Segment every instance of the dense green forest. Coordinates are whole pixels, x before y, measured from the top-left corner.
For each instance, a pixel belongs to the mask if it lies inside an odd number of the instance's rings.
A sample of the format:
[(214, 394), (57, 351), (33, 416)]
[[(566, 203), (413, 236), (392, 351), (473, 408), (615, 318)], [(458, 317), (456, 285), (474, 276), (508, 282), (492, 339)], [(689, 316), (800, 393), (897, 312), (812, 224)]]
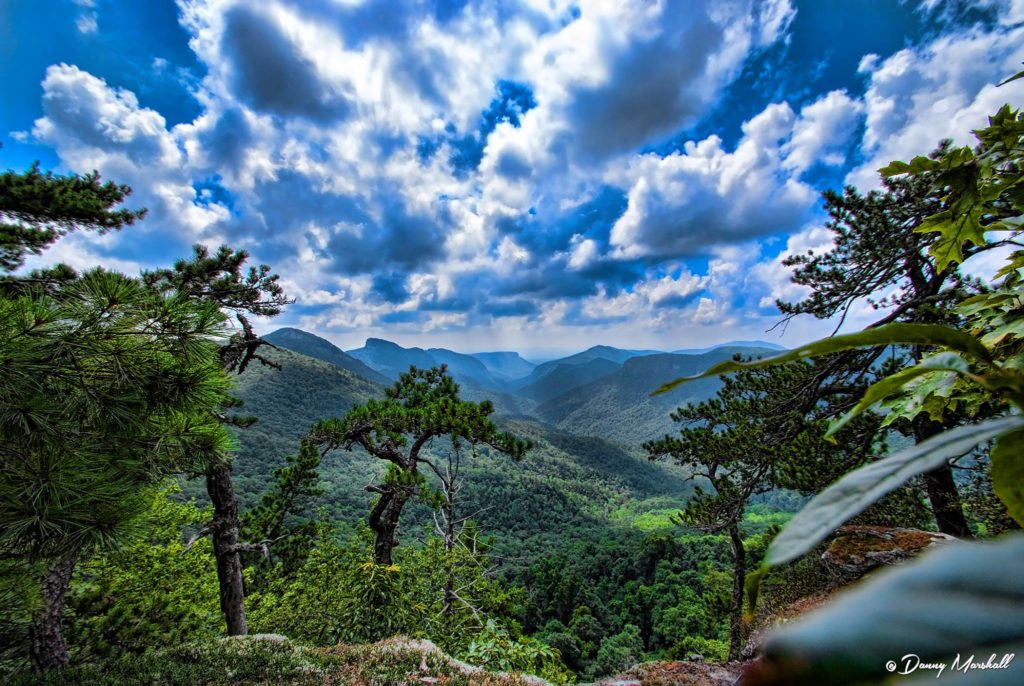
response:
[[(535, 674), (556, 684), (595, 680), (647, 660), (739, 661), (752, 625), (744, 610), (778, 606), (834, 587), (820, 563), (821, 548), (844, 522), (932, 529), (961, 539), (997, 537), (994, 542), (958, 544), (864, 583), (806, 624), (796, 623), (770, 636), (744, 678), (751, 684), (879, 682), (887, 658), (915, 651), (934, 661), (964, 650), (1011, 652), (1021, 641), (1021, 563), (1024, 380), (1022, 376), (1024, 253), (1017, 242), (1024, 199), (1024, 116), (1008, 107), (995, 114), (974, 148), (950, 147), (886, 168), (883, 191), (825, 193), (833, 251), (788, 258), (806, 298), (778, 304), (782, 316), (842, 317), (857, 298), (886, 297), (873, 326), (787, 351), (740, 344), (692, 354), (602, 347), (538, 366), (509, 353), (474, 356), (441, 349), (404, 348), (377, 338), (349, 353), (294, 328), (260, 337), (251, 321), (277, 315), (292, 304), (268, 265), (249, 265), (245, 251), (203, 249), (167, 268), (133, 276), (97, 269), (79, 274), (66, 265), (18, 273), (27, 254), (40, 254), (70, 231), (128, 230), (145, 212), (123, 208), (131, 189), (88, 176), (9, 171), (0, 176), (0, 402), (0, 674), (11, 683), (64, 683), (152, 668), (155, 649), (180, 657), (153, 681), (231, 683), (232, 674), (195, 673), (188, 649), (217, 663), (218, 638), (279, 633), (295, 643), (295, 652), (255, 649), (282, 680), (298, 662), (341, 665), (338, 652), (400, 635), (429, 639), (450, 655), (489, 670)], [(990, 284), (961, 275), (960, 262), (992, 248), (1005, 248), (1005, 265)]]

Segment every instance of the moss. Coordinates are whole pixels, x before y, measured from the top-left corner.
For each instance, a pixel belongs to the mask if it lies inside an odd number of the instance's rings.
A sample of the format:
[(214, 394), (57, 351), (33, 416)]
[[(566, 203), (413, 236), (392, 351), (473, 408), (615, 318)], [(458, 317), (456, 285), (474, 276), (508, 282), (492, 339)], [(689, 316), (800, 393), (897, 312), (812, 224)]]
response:
[(375, 644), (324, 648), (303, 647), (281, 639), (236, 638), (130, 655), (92, 664), (74, 666), (42, 676), (23, 674), (8, 682), (13, 686), (144, 686), (309, 686), (329, 684), (352, 686), (411, 685), (435, 684), (447, 686), (536, 686), (542, 682), (532, 677), (491, 673), (453, 660), (429, 643), (395, 639)]

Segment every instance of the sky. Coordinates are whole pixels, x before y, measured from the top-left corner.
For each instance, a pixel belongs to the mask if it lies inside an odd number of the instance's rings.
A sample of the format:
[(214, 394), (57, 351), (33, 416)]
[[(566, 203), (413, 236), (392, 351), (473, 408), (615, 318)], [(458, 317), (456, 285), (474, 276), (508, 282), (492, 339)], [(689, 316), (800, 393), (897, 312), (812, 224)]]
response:
[[(254, 261), (271, 265), (295, 303), (259, 330), (295, 325), (351, 350), (372, 336), (412, 345), (465, 351), (510, 350), (541, 356), (599, 345), (672, 350), (740, 339), (770, 340), (789, 347), (832, 332), (833, 324), (800, 317), (781, 332), (775, 299), (794, 301), (806, 295), (781, 263), (787, 254), (829, 247), (820, 192), (850, 184), (864, 191), (878, 186), (878, 167), (930, 151), (945, 137), (964, 144), (1003, 103), (1024, 106), (1024, 80), (996, 88), (1024, 62), (1024, 0), (763, 0), (259, 0), (0, 0), (0, 168), (25, 169), (34, 161), (61, 174), (90, 172), (134, 188), (127, 205), (150, 210), (143, 223), (103, 236), (73, 233), (25, 268), (64, 262), (81, 269), (97, 265), (130, 273), (171, 264), (198, 243), (248, 250)], [(880, 316), (861, 302), (843, 327), (850, 331)]]

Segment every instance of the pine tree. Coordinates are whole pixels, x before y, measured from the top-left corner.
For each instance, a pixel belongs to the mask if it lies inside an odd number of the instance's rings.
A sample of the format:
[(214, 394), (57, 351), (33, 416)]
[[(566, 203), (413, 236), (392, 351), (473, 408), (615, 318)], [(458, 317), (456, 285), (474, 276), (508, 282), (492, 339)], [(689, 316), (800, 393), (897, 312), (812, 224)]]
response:
[[(274, 475), (276, 481), (264, 495), (256, 506), (245, 513), (242, 518), (242, 533), (247, 540), (268, 541), (269, 562), (280, 564), (282, 576), (289, 577), (301, 567), (314, 544), (318, 529), (318, 521), (304, 516), (311, 500), (324, 493), (318, 482), (321, 457), (316, 445), (304, 437), (296, 454), (288, 457), (286, 465), (278, 469)], [(262, 571), (258, 565), (257, 572)]]
[(428, 464), (433, 472), (440, 473), (424, 451), (435, 438), (445, 437), (472, 445), (485, 445), (514, 459), (521, 458), (531, 446), (530, 442), (498, 430), (489, 417), (495, 409), (490, 401), (476, 403), (459, 399), (459, 388), (443, 366), (423, 371), (412, 366), (387, 392), (384, 400), (372, 399), (352, 409), (342, 418), (323, 419), (311, 430), (311, 439), (328, 450), (339, 448), (351, 450), (358, 445), (374, 458), (388, 462), (388, 470), (383, 483), (366, 486), (367, 490), (379, 496), (368, 517), (368, 525), (375, 534), (374, 557), (377, 565), (393, 564), (393, 551), (398, 542), (396, 535), (402, 509), (410, 499), (420, 494), (430, 498), (420, 466)]
[(219, 333), (224, 318), (213, 308), (186, 299), (156, 297), (135, 279), (96, 270), (62, 286), (59, 299), (46, 295), (0, 298), (0, 483), (0, 550), (5, 555), (44, 567), (40, 578), (41, 602), (32, 623), (31, 658), (38, 671), (67, 664), (68, 654), (60, 628), (64, 596), (76, 561), (83, 551), (116, 543), (144, 509), (143, 488), (181, 471), (203, 469), (196, 459), (227, 454), (234, 443), (211, 413), (227, 398), (228, 383), (211, 340)]
[[(924, 220), (942, 209), (942, 194), (933, 189), (930, 176), (883, 179), (884, 190), (862, 194), (850, 186), (841, 194), (828, 190), (823, 195), (830, 219), (826, 226), (834, 235), (833, 249), (825, 253), (792, 255), (783, 262), (786, 267), (794, 267), (793, 282), (811, 288), (811, 294), (797, 303), (777, 302), (786, 322), (803, 313), (823, 319), (839, 316), (838, 331), (855, 302), (863, 301), (888, 312), (867, 328), (873, 328), (892, 322), (956, 324), (953, 306), (981, 286), (964, 276), (954, 263), (940, 269), (929, 249), (939, 238), (938, 234), (916, 232)], [(925, 475), (924, 480), (939, 531), (957, 536), (971, 537), (951, 469), (947, 464)], [(822, 385), (869, 370), (885, 349), (878, 348), (873, 352), (849, 352), (820, 363)], [(943, 425), (922, 415), (903, 429), (919, 443), (943, 430)], [(998, 245), (998, 243), (966, 246), (965, 258)], [(929, 350), (918, 345), (910, 349), (911, 359), (917, 363)], [(862, 384), (850, 388), (847, 397), (858, 398), (864, 389)], [(808, 396), (815, 402), (821, 398), (820, 387), (808, 389)], [(933, 156), (941, 155), (948, 147), (942, 146)]]
[(838, 464), (856, 466), (871, 458), (877, 421), (869, 417), (848, 426), (835, 444), (822, 439), (827, 428), (825, 421), (807, 417), (799, 401), (799, 392), (816, 370), (811, 363), (797, 363), (765, 370), (745, 371), (722, 378), (723, 384), (716, 397), (696, 405), (682, 406), (671, 415), (673, 420), (683, 425), (679, 434), (648, 442), (643, 446), (650, 459), (669, 457), (689, 470), (691, 477), (705, 480), (713, 487), (710, 493), (698, 485), (694, 496), (678, 520), (708, 533), (728, 533), (732, 547), (733, 577), (730, 617), (729, 660), (738, 659), (741, 645), (743, 594), (747, 562), (741, 527), (746, 506), (753, 497), (778, 487), (783, 483), (806, 478), (804, 466), (811, 464)]
[(99, 174), (60, 176), (50, 172), (40, 173), (38, 162), (25, 172), (20, 174), (10, 170), (0, 174), (0, 270), (13, 271), (22, 265), (27, 254), (38, 255), (61, 237), (75, 230), (92, 230), (102, 234), (132, 224), (145, 216), (147, 210), (110, 209), (123, 202), (131, 192), (130, 187), (109, 182), (101, 185)]
[[(271, 345), (256, 335), (249, 316), (275, 317), (289, 301), (269, 266), (250, 267), (246, 273), (244, 266), (250, 254), (221, 246), (213, 256), (203, 245), (195, 245), (192, 260), (179, 260), (173, 268), (144, 273), (143, 280), (154, 292), (175, 294), (231, 314), (240, 328), (220, 350), (220, 359), (225, 372), (242, 374), (253, 360), (272, 367), (279, 366), (259, 353), (260, 346)], [(221, 603), (229, 635), (244, 635), (248, 633), (244, 604), (245, 588), (243, 574), (242, 553), (265, 550), (265, 543), (247, 543), (240, 540), (240, 507), (234, 491), (230, 459), (210, 460), (205, 473), (207, 492), (214, 506), (214, 517), (207, 530), (212, 537), (221, 593)], [(219, 417), (224, 423), (243, 426), (252, 424), (255, 420), (221, 413)], [(225, 408), (240, 406), (239, 400), (225, 402)]]
[[(212, 342), (220, 333), (224, 318), (215, 308), (180, 297), (159, 297), (135, 279), (97, 269), (80, 276), (64, 264), (25, 276), (5, 276), (0, 284), (0, 533), (2, 556), (39, 573), (40, 602), (30, 625), (30, 658), (38, 671), (66, 665), (69, 653), (61, 629), (64, 599), (76, 561), (83, 551), (116, 543), (144, 507), (141, 496), (146, 487), (174, 473), (199, 468), (194, 456), (222, 456), (233, 447), (229, 436), (211, 413), (227, 399), (227, 380)], [(131, 193), (127, 186), (99, 182), (99, 174), (60, 176), (40, 172), (37, 164), (21, 175), (9, 170), (0, 176), (0, 269), (11, 271), (22, 265), (26, 254), (39, 254), (65, 234), (77, 230), (112, 231), (144, 217), (145, 210), (112, 209)]]

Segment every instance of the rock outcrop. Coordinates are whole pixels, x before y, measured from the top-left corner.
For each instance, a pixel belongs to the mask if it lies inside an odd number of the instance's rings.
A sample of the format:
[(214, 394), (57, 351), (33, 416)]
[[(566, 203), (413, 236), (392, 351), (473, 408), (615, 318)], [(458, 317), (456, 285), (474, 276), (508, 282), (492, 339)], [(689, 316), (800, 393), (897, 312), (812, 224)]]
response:
[(851, 526), (840, 527), (830, 546), (822, 556), (822, 560), (845, 581), (854, 581), (864, 576), (878, 567), (902, 564), (932, 547), (955, 541), (955, 538), (946, 534), (915, 529), (872, 526)]

